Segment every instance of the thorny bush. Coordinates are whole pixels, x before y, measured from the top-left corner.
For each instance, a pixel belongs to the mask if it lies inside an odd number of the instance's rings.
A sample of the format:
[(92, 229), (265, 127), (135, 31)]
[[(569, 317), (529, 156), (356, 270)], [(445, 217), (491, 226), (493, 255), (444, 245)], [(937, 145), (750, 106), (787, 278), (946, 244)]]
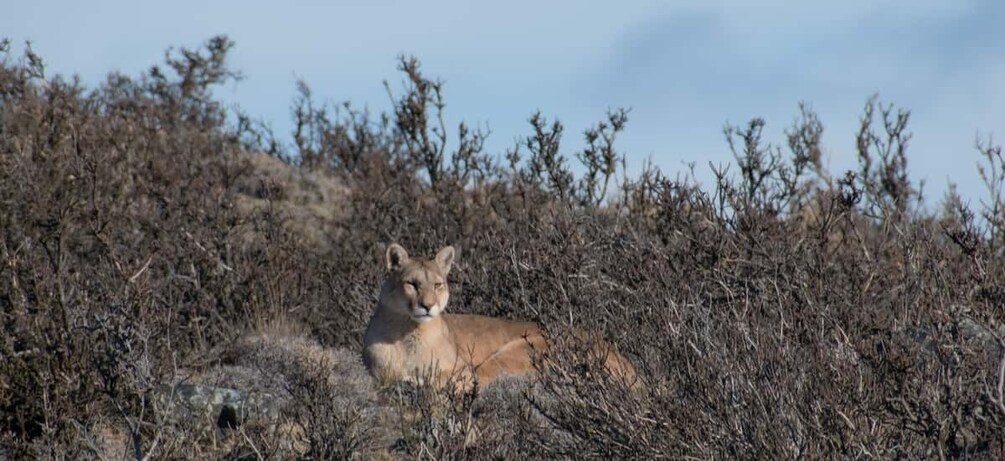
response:
[[(538, 113), (530, 117), (530, 135), (499, 156), (484, 152), (485, 130), (444, 124), (444, 84), (423, 76), (418, 60), (402, 57), (403, 86), (387, 85), (393, 109), (379, 116), (351, 105), (318, 104), (306, 83), (297, 84), (292, 145), (272, 134), (268, 126), (213, 99), (211, 88), (239, 76), (225, 65), (232, 42), (217, 36), (200, 49), (168, 51), (165, 65), (136, 78), (115, 74), (93, 89), (74, 78), (47, 77), (43, 61), (29, 49), (15, 58), (4, 41), (0, 77), (0, 440), (3, 456), (59, 458), (103, 457), (116, 433), (123, 446), (110, 457), (277, 457), (283, 431), (212, 429), (211, 423), (179, 421), (154, 396), (189, 373), (225, 364), (220, 351), (247, 335), (285, 325), (289, 332), (356, 355), (382, 274), (379, 259), (384, 243), (395, 241), (421, 253), (452, 243), (463, 249), (452, 282), (452, 311), (534, 320), (556, 335), (582, 328), (602, 332), (638, 365), (646, 383), (634, 392), (603, 374), (582, 347), (562, 342), (539, 358), (548, 363), (540, 383), (481, 390), (482, 396), (433, 395), (427, 390), (378, 389), (366, 396), (360, 380), (328, 380), (310, 369), (287, 381), (301, 408), (284, 416), (308, 444), (300, 456), (371, 456), (545, 458), (864, 458), (1005, 457), (1005, 405), (1003, 399), (1005, 160), (991, 138), (977, 142), (988, 195), (973, 210), (951, 191), (940, 212), (927, 211), (908, 170), (909, 112), (868, 99), (857, 138), (859, 169), (832, 175), (820, 164), (824, 126), (806, 104), (781, 145), (764, 141), (764, 119), (724, 130), (737, 169), (719, 168), (712, 186), (703, 188), (689, 171), (670, 178), (649, 165), (637, 177), (617, 176), (625, 159), (614, 143), (628, 121), (628, 111), (616, 110), (584, 133), (581, 151), (561, 144), (565, 126)], [(335, 409), (327, 396), (361, 395), (355, 403)], [(398, 410), (353, 416), (379, 404)], [(342, 381), (355, 383), (351, 394), (337, 388)]]

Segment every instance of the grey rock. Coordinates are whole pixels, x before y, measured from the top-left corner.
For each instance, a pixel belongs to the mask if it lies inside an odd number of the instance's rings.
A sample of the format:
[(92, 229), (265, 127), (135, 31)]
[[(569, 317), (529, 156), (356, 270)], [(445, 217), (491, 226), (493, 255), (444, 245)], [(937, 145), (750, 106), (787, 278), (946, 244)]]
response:
[(262, 418), (273, 419), (278, 418), (283, 400), (275, 396), (258, 392), (196, 384), (178, 384), (161, 388), (158, 394), (159, 401), (168, 408), (174, 408), (177, 416), (193, 418), (213, 418), (221, 428), (236, 427), (251, 418)]

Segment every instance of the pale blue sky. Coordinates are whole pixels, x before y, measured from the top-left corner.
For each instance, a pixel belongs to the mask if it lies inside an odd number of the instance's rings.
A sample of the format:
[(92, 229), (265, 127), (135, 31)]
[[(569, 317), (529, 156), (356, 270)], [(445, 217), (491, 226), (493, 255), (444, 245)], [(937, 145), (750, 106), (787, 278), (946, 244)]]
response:
[(913, 111), (910, 169), (914, 178), (926, 178), (929, 198), (938, 198), (951, 178), (972, 201), (982, 195), (974, 166), (978, 158), (972, 146), (978, 132), (1005, 138), (1005, 6), (1000, 0), (849, 0), (841, 2), (774, 0), (763, 2), (721, 1), (530, 2), (298, 1), (283, 2), (182, 0), (172, 2), (86, 1), (12, 1), (0, 16), (0, 34), (18, 43), (30, 39), (53, 73), (77, 73), (88, 83), (99, 82), (110, 69), (135, 75), (160, 61), (168, 46), (197, 46), (213, 34), (228, 34), (237, 44), (230, 63), (247, 78), (217, 91), (219, 97), (271, 122), (280, 134), (289, 132), (289, 107), (297, 77), (307, 81), (321, 100), (348, 101), (382, 111), (389, 106), (381, 81), (396, 82), (395, 57), (403, 52), (421, 58), (427, 74), (445, 80), (448, 122), (487, 123), (493, 131), (488, 147), (498, 152), (529, 131), (525, 119), (536, 109), (567, 124), (566, 155), (582, 146), (580, 133), (609, 107), (632, 107), (628, 128), (620, 145), (633, 172), (649, 157), (671, 176), (694, 160), (703, 179), (709, 162), (724, 162), (730, 158), (720, 130), (726, 122), (742, 123), (757, 115), (767, 119), (766, 137), (781, 144), (802, 100), (811, 104), (825, 124), (825, 158), (833, 172), (855, 166), (854, 136), (861, 108), (871, 93)]

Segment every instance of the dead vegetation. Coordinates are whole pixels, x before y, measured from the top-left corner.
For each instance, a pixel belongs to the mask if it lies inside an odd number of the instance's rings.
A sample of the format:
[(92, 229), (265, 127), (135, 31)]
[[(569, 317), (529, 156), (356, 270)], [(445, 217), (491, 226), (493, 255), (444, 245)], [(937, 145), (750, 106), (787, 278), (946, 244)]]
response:
[[(780, 145), (762, 139), (763, 119), (724, 131), (737, 161), (704, 188), (688, 175), (669, 177), (649, 167), (636, 178), (620, 178), (616, 136), (627, 126), (628, 112), (615, 111), (586, 132), (580, 150), (562, 144), (563, 125), (535, 113), (528, 138), (501, 156), (483, 152), (484, 132), (442, 125), (443, 84), (423, 77), (417, 60), (401, 59), (405, 85), (388, 89), (397, 102), (389, 115), (318, 104), (304, 83), (293, 103), (297, 129), (291, 146), (276, 140), (261, 122), (224, 110), (210, 89), (237, 75), (226, 67), (227, 38), (213, 38), (202, 49), (171, 52), (165, 63), (136, 78), (114, 74), (96, 89), (63, 77), (48, 77), (38, 55), (11, 56), (5, 43), (0, 76), (0, 457), (56, 459), (453, 458), (986, 458), (1005, 457), (1003, 206), (1004, 163), (999, 145), (981, 139), (977, 157), (989, 194), (973, 207), (950, 193), (937, 213), (929, 210), (908, 170), (909, 113), (870, 98), (862, 112), (857, 171), (830, 173), (820, 165), (823, 125), (806, 105)], [(578, 328), (601, 332), (633, 360), (647, 380), (646, 390), (633, 392), (603, 377), (587, 354), (573, 346), (556, 349), (539, 384), (514, 379), (469, 395), (441, 395), (424, 388), (375, 389), (358, 362), (363, 329), (374, 304), (383, 244), (392, 240), (426, 252), (450, 242), (463, 249), (452, 279), (451, 310), (538, 321), (555, 333)], [(224, 424), (211, 417), (181, 417), (160, 396), (164, 387), (200, 378), (201, 382), (272, 394), (284, 402), (277, 415)], [(275, 324), (286, 324), (301, 339), (261, 335)]]

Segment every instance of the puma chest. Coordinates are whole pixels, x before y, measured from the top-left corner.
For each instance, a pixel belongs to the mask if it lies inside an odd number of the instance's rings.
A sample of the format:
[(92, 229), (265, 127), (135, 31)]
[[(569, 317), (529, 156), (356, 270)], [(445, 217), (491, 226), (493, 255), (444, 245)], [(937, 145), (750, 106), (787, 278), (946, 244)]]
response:
[(365, 348), (365, 356), (368, 366), (372, 369), (393, 378), (402, 379), (417, 378), (426, 370), (432, 369), (436, 371), (451, 369), (457, 365), (457, 355), (453, 344), (446, 338), (433, 338), (416, 335), (407, 335), (394, 342), (390, 342), (377, 340), (369, 341)]

